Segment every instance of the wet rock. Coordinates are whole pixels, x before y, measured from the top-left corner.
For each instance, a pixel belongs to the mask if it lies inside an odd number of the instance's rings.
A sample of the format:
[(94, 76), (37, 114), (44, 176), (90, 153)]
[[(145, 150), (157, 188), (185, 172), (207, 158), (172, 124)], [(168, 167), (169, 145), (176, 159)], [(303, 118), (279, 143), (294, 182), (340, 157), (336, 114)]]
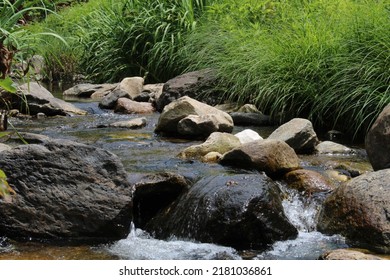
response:
[(201, 158), (202, 163), (203, 162), (210, 163), (218, 163), (221, 158), (222, 158), (222, 154), (221, 154), (217, 152), (209, 152)]
[(8, 182), (16, 193), (11, 200), (0, 200), (0, 235), (19, 239), (37, 238), (55, 241), (62, 240), (81, 242), (90, 242), (122, 239), (127, 236), (132, 216), (132, 206), (131, 187), (127, 180), (127, 175), (118, 157), (107, 151), (97, 148), (65, 140), (51, 140), (41, 145), (33, 144), (19, 146), (11, 150), (0, 153), (0, 168), (6, 173)]
[[(39, 113), (43, 113), (48, 116), (63, 115), (83, 115), (87, 114), (87, 112), (77, 108), (72, 104), (62, 100), (54, 97), (49, 91), (39, 84), (35, 82), (30, 82), (30, 83), (19, 86), (17, 94), (10, 94), (9, 98), (11, 99), (12, 108), (20, 109), (21, 112), (26, 114), (35, 115)], [(27, 108), (25, 100), (27, 102)]]
[(131, 120), (115, 122), (107, 125), (100, 125), (98, 126), (99, 128), (106, 127), (123, 128), (132, 129), (138, 129), (143, 127), (146, 126), (147, 122), (146, 118), (136, 118)]
[(100, 99), (102, 98), (111, 92), (117, 85), (118, 84), (94, 84), (87, 83), (83, 84), (79, 84), (72, 87), (64, 91), (63, 94), (64, 97), (70, 97), (87, 98)]
[[(150, 99), (147, 101), (155, 104), (156, 100), (161, 96), (163, 89), (164, 83), (159, 83), (157, 84), (147, 84), (143, 86), (143, 88), (142, 93), (146, 93), (149, 97)], [(135, 98), (134, 100), (136, 100)]]
[(215, 243), (233, 247), (239, 249), (252, 249), (266, 248), (276, 241), (297, 237), (297, 230), (293, 227), (284, 214), (280, 196), (280, 190), (274, 182), (263, 174), (241, 174), (239, 175), (222, 175), (207, 177), (200, 180), (187, 191), (181, 195), (177, 201), (162, 211), (146, 225), (147, 230), (154, 233), (157, 238), (167, 238), (173, 235), (179, 237), (195, 239), (201, 242)]
[(238, 138), (233, 135), (228, 133), (214, 132), (208, 138), (204, 143), (198, 145), (194, 145), (187, 148), (180, 152), (178, 156), (183, 159), (192, 158), (200, 158), (212, 152), (216, 152), (220, 154), (223, 154), (235, 148), (240, 146), (241, 144)]
[(282, 125), (273, 132), (267, 139), (273, 139), (285, 141), (289, 145), (298, 153), (310, 153), (314, 151), (315, 147), (319, 142), (316, 134), (313, 128), (312, 124), (309, 120), (298, 118), (296, 118)]
[(389, 147), (390, 139), (390, 103), (381, 113), (376, 120), (369, 131), (366, 137), (365, 143), (368, 156), (374, 170), (379, 170), (383, 169), (390, 168), (390, 151)]
[(331, 141), (323, 141), (316, 146), (315, 149), (318, 154), (349, 154), (354, 153), (353, 149), (349, 148), (348, 147), (341, 144), (336, 143)]
[(132, 114), (150, 114), (154, 112), (155, 110), (151, 103), (145, 102), (139, 102), (126, 98), (119, 98), (115, 107), (115, 112), (117, 113)]
[(156, 107), (159, 112), (162, 112), (165, 106), (178, 99), (184, 96), (188, 96), (201, 102), (206, 103), (210, 105), (214, 105), (219, 103), (220, 96), (219, 91), (215, 88), (216, 80), (215, 72), (209, 69), (204, 70), (191, 72), (178, 76), (168, 81), (164, 84), (162, 93), (156, 100)]
[[(207, 137), (206, 133), (219, 132), (226, 132), (230, 133), (233, 129), (233, 121), (228, 114), (213, 107), (195, 100), (187, 96), (184, 96), (166, 106), (160, 116), (156, 127), (155, 132), (160, 133), (172, 134), (182, 136), (179, 131), (179, 123), (182, 119), (186, 118), (191, 115), (196, 115), (202, 117), (215, 115), (214, 119), (218, 121), (213, 126), (217, 129), (214, 131), (209, 130), (205, 131), (198, 130), (200, 136)], [(183, 129), (183, 125), (181, 125), (181, 129)]]
[(234, 166), (240, 168), (252, 169), (256, 170), (263, 171), (270, 177), (278, 177), (288, 172), (299, 168), (299, 160), (294, 150), (283, 141), (275, 140), (259, 140), (250, 142), (228, 152), (224, 155), (220, 161), (220, 164), (225, 165)]
[(161, 210), (177, 199), (179, 195), (189, 187), (189, 183), (182, 175), (166, 172), (165, 173), (161, 173), (146, 175), (139, 180), (134, 186), (135, 190), (134, 195), (134, 209), (137, 209), (134, 213), (134, 223), (139, 228), (143, 228), (147, 222), (157, 214)]
[(358, 251), (351, 249), (336, 249), (338, 250), (334, 250), (326, 252), (319, 257), (319, 260), (383, 260), (383, 259), (377, 256), (370, 254)]
[(100, 101), (99, 106), (100, 108), (105, 109), (114, 109), (115, 106), (120, 98), (130, 98), (127, 92), (124, 91), (117, 88), (116, 87), (113, 91), (108, 94)]
[(390, 225), (389, 221), (390, 205), (390, 169), (386, 169), (380, 171), (368, 173), (355, 178), (345, 183), (334, 191), (326, 200), (320, 213), (318, 225), (318, 229), (322, 232), (332, 234), (341, 234), (346, 237), (349, 242), (359, 247), (368, 249), (374, 252), (389, 254), (390, 250)]
[(38, 134), (32, 133), (22, 132), (17, 133), (19, 134), (12, 134), (10, 138), (10, 140), (15, 141), (13, 142), (18, 142), (21, 144), (26, 144), (24, 143), (33, 144), (40, 144), (49, 141), (51, 138), (45, 135)]
[(235, 112), (231, 112), (233, 113), (229, 113), (233, 120), (235, 125), (250, 126), (266, 126), (270, 125), (270, 117), (260, 113), (253, 113)]
[(240, 142), (243, 144), (258, 140), (263, 140), (263, 138), (256, 132), (250, 129), (246, 129), (234, 135), (238, 138), (239, 138)]
[(299, 170), (295, 170), (288, 173), (284, 176), (284, 178), (290, 188), (292, 188), (304, 193), (305, 195), (310, 196), (313, 194), (323, 192), (328, 192), (332, 191), (335, 187), (331, 183), (331, 182), (318, 172), (310, 170), (300, 169)]

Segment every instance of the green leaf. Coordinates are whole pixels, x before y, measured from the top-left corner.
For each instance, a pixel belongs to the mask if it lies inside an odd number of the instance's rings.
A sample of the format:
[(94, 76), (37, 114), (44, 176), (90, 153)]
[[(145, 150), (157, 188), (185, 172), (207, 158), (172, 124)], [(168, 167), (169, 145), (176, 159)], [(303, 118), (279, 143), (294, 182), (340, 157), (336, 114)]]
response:
[(4, 79), (0, 79), (0, 88), (2, 88), (7, 91), (13, 93), (15, 93), (17, 89), (14, 87), (12, 79), (9, 77), (8, 77)]

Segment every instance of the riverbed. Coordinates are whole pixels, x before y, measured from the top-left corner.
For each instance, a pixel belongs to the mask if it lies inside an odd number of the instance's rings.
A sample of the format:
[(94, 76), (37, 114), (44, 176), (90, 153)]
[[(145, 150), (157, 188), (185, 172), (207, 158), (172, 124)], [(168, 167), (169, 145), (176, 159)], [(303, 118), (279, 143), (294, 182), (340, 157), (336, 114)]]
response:
[[(101, 244), (93, 246), (71, 246), (47, 244), (43, 242), (16, 242), (8, 238), (0, 238), (0, 259), (119, 259), (257, 259), (316, 259), (323, 253), (329, 250), (349, 247), (342, 236), (326, 236), (316, 231), (316, 217), (324, 197), (308, 201), (297, 192), (289, 189), (281, 182), (277, 182), (286, 195), (283, 204), (286, 215), (299, 231), (298, 237), (293, 240), (277, 242), (268, 251), (237, 251), (233, 248), (221, 246), (217, 244), (206, 244), (187, 239), (172, 238), (168, 240), (157, 240), (141, 229), (136, 229), (133, 224), (132, 230), (127, 238), (110, 244)], [(54, 138), (67, 139), (99, 147), (110, 151), (119, 156), (126, 170), (132, 174), (140, 174), (168, 171), (177, 173), (188, 177), (195, 178), (226, 172), (224, 167), (217, 164), (208, 164), (193, 160), (181, 160), (175, 156), (186, 147), (202, 142), (162, 137), (154, 133), (154, 128), (158, 120), (159, 114), (155, 113), (141, 116), (147, 118), (147, 125), (143, 128), (135, 130), (116, 128), (100, 128), (100, 126), (115, 122), (141, 117), (140, 115), (123, 115), (100, 109), (97, 102), (73, 101), (74, 105), (88, 112), (86, 116), (17, 119), (12, 117), (10, 120), (17, 131), (34, 133), (48, 136)], [(362, 166), (368, 170), (370, 166), (363, 150), (359, 147), (355, 147), (357, 153), (333, 156), (329, 155), (306, 155), (300, 157), (302, 166), (324, 174), (334, 162)], [(242, 127), (236, 126), (233, 133), (249, 128), (255, 130), (265, 139), (276, 127)]]

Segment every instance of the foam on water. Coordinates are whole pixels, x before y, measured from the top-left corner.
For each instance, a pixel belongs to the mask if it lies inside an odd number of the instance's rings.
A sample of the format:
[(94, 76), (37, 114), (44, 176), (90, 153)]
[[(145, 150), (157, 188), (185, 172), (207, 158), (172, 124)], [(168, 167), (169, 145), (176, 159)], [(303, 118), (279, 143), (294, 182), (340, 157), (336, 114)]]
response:
[(144, 260), (199, 260), (222, 259), (241, 259), (237, 253), (233, 248), (220, 246), (214, 244), (191, 242), (193, 241), (176, 240), (172, 239), (167, 241), (155, 239), (141, 229), (136, 229), (132, 223), (131, 231), (127, 238), (119, 241), (107, 248), (109, 252), (123, 259)]

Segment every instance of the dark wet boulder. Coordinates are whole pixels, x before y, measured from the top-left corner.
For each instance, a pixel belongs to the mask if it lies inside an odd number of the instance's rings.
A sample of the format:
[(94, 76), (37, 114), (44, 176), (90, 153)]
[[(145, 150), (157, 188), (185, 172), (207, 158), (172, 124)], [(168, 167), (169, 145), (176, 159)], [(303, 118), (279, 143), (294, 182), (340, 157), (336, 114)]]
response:
[(316, 134), (314, 130), (311, 122), (307, 119), (295, 118), (277, 128), (267, 139), (273, 139), (285, 141), (289, 145), (298, 153), (312, 153), (319, 142)]
[(299, 168), (299, 160), (293, 149), (283, 141), (275, 140), (258, 140), (247, 143), (224, 154), (219, 163), (223, 165), (232, 166), (239, 168), (263, 171), (270, 177), (276, 177), (281, 176), (288, 172)]
[(7, 174), (9, 184), (16, 193), (12, 196), (0, 201), (0, 236), (7, 236), (14, 239), (20, 239), (37, 238), (52, 241), (64, 240), (78, 242), (96, 242), (121, 239), (127, 236), (132, 218), (132, 201), (131, 186), (127, 180), (127, 175), (118, 157), (107, 151), (86, 145), (64, 140), (50, 140), (40, 145), (36, 144), (22, 145), (7, 151), (0, 153), (0, 168)]
[(318, 230), (328, 234), (341, 234), (347, 238), (348, 242), (358, 247), (372, 250), (374, 252), (390, 254), (390, 224), (389, 220), (390, 206), (390, 169), (386, 169), (365, 174), (352, 179), (338, 188), (327, 198), (319, 215)]
[(159, 238), (166, 238), (173, 236), (195, 239), (202, 242), (215, 243), (241, 249), (255, 249), (266, 248), (276, 241), (289, 239), (297, 236), (297, 229), (289, 222), (284, 213), (280, 196), (281, 192), (278, 186), (264, 174), (239, 174), (237, 175), (222, 175), (206, 177), (195, 183), (188, 191), (184, 193), (172, 204), (161, 212), (147, 224), (146, 229)]
[(46, 116), (53, 116), (60, 115), (64, 116), (71, 115), (84, 115), (88, 113), (78, 108), (72, 104), (65, 101), (57, 98), (52, 95), (48, 90), (39, 84), (35, 82), (29, 82), (31, 83), (24, 84), (18, 87), (18, 90), (16, 94), (7, 94), (2, 97), (6, 99), (9, 99), (11, 107), (14, 108), (19, 109), (22, 113), (30, 115), (36, 115), (43, 112)]
[(376, 120), (370, 129), (366, 137), (365, 144), (368, 156), (371, 163), (375, 171), (376, 170), (390, 168), (390, 111), (390, 103), (381, 113)]
[(206, 69), (204, 70), (196, 71), (183, 74), (172, 79), (166, 82), (163, 87), (162, 94), (155, 100), (156, 104), (156, 107), (159, 112), (162, 112), (165, 106), (178, 99), (184, 96), (188, 96), (201, 102), (206, 103), (210, 105), (215, 105), (219, 103), (220, 96), (219, 92), (215, 87), (217, 79), (214, 71), (210, 69)]
[(231, 112), (233, 113), (229, 113), (233, 120), (235, 125), (250, 126), (267, 126), (271, 124), (270, 117), (261, 113), (245, 112)]
[[(166, 106), (160, 116), (157, 125), (155, 129), (156, 133), (171, 134), (184, 137), (202, 137), (206, 138), (213, 132), (226, 132), (231, 133), (233, 129), (233, 119), (226, 113), (213, 107), (186, 96), (184, 96)], [(195, 122), (190, 120), (189, 117), (198, 116), (200, 119), (204, 118), (213, 123), (210, 125), (205, 125), (201, 121), (198, 126)]]
[(134, 222), (137, 227), (143, 228), (148, 221), (156, 215), (159, 211), (175, 201), (182, 192), (188, 189), (189, 185), (189, 181), (182, 176), (174, 173), (164, 172), (165, 173), (149, 174), (144, 176), (137, 181), (133, 186), (135, 190), (134, 193), (134, 210)]

